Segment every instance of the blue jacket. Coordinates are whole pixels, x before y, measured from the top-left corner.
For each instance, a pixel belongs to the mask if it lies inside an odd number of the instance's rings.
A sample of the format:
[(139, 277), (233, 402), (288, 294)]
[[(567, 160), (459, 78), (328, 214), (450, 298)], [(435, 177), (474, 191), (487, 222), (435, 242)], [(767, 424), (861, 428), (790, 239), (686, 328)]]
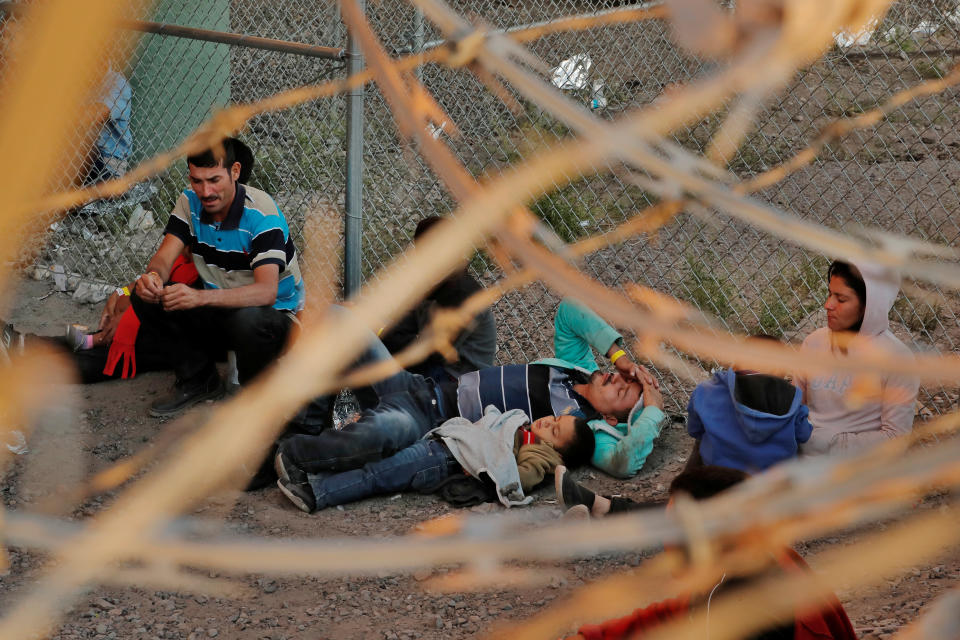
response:
[(782, 378), (759, 374), (737, 374), (733, 369), (725, 369), (715, 373), (711, 379), (698, 385), (689, 400), (687, 428), (689, 434), (700, 441), (700, 454), (705, 464), (726, 466), (752, 473), (763, 470), (783, 460), (797, 455), (798, 443), (806, 442), (813, 431), (808, 420), (808, 409), (802, 402), (802, 392)]
[[(592, 465), (613, 476), (620, 478), (628, 478), (639, 472), (653, 448), (654, 441), (659, 434), (661, 426), (666, 416), (660, 408), (650, 406), (634, 414), (632, 424), (620, 423), (613, 428), (603, 420), (591, 420), (589, 424), (594, 432), (596, 442)], [(590, 309), (570, 299), (564, 299), (556, 310), (554, 344), (556, 358), (544, 359), (535, 363), (571, 368), (578, 368), (590, 372), (599, 370), (592, 349), (605, 355), (613, 343), (621, 339), (621, 335)]]

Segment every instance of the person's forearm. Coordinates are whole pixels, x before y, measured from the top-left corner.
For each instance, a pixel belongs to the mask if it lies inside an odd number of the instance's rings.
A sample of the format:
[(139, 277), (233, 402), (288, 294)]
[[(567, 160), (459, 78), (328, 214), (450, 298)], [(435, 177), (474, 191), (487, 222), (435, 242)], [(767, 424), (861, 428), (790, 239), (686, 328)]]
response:
[(595, 431), (596, 445), (592, 463), (596, 467), (615, 477), (628, 478), (639, 472), (653, 448), (653, 444), (660, 432), (660, 426), (667, 417), (659, 407), (646, 407), (630, 428), (625, 436), (618, 440), (606, 433)]
[[(168, 265), (163, 257), (155, 255), (148, 263), (144, 270), (143, 274), (154, 273), (158, 274), (163, 282), (166, 283), (170, 275), (171, 265)], [(133, 284), (135, 285), (135, 280)]]
[(276, 302), (277, 286), (266, 283), (254, 283), (231, 289), (204, 289), (199, 291), (202, 306), (226, 308), (254, 307), (259, 306), (271, 306)]

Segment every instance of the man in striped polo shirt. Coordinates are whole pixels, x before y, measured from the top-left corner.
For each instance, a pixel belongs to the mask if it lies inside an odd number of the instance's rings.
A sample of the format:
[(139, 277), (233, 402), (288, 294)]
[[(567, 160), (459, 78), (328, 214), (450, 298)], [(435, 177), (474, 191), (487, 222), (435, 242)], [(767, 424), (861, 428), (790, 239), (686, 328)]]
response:
[[(181, 194), (169, 218), (161, 245), (137, 281), (131, 303), (143, 326), (168, 335), (178, 351), (170, 357), (175, 363), (176, 382), (173, 394), (152, 404), (149, 412), (156, 417), (171, 416), (200, 401), (219, 396), (224, 390), (214, 361), (229, 349), (236, 352), (239, 383), (244, 384), (272, 362), (283, 349), (295, 315), (303, 306), (304, 288), (288, 225), (273, 199), (267, 193), (238, 182), (241, 166), (236, 154), (244, 149), (240, 142), (228, 137), (220, 147), (187, 158), (190, 187)], [(188, 249), (202, 282), (202, 288), (167, 283), (174, 261)]]
[[(363, 412), (358, 420), (340, 430), (329, 428), (314, 436), (300, 433), (280, 441), (275, 463), (282, 482), (295, 476), (303, 480), (303, 474), (346, 471), (389, 456), (406, 447), (448, 418), (460, 416), (478, 422), (487, 406), (494, 405), (502, 412), (520, 408), (532, 421), (547, 416), (572, 415), (588, 419), (597, 441), (592, 464), (616, 477), (628, 477), (638, 472), (653, 446), (664, 417), (659, 393), (640, 398), (644, 385), (659, 386), (646, 369), (632, 362), (622, 348), (622, 336), (591, 310), (571, 300), (563, 300), (555, 316), (555, 357), (527, 364), (490, 367), (461, 375), (457, 380), (438, 382), (404, 371), (372, 385), (379, 398), (379, 404)], [(388, 350), (373, 336), (371, 346), (359, 364), (390, 358)], [(594, 359), (593, 350), (608, 357), (615, 368), (613, 372), (600, 372)], [(322, 398), (316, 401), (321, 405), (330, 400)]]

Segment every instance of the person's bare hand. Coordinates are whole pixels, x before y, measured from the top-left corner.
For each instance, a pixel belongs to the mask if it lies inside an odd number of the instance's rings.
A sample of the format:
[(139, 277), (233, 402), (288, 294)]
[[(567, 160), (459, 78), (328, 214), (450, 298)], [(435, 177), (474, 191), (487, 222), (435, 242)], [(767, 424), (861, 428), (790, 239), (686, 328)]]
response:
[(97, 346), (110, 343), (114, 336), (118, 325), (122, 316), (130, 305), (130, 300), (129, 296), (122, 296), (114, 292), (108, 299), (100, 318), (98, 326), (98, 333), (93, 334), (93, 345)]
[(645, 367), (634, 362), (627, 356), (621, 356), (614, 364), (615, 369), (620, 372), (623, 377), (640, 382), (643, 386), (652, 385), (659, 389), (659, 383)]
[(161, 296), (161, 302), (164, 309), (170, 311), (186, 310), (202, 306), (201, 291), (180, 283), (164, 287)]
[(654, 406), (662, 409), (664, 408), (663, 397), (658, 385), (649, 384), (643, 384), (643, 401), (644, 407)]
[(121, 296), (115, 291), (108, 298), (102, 311), (97, 329), (102, 331), (110, 322), (110, 320), (116, 313), (116, 306), (118, 301)]
[(137, 281), (135, 291), (140, 298), (146, 302), (155, 304), (159, 303), (163, 290), (163, 282), (160, 276), (155, 272), (151, 272), (142, 275)]

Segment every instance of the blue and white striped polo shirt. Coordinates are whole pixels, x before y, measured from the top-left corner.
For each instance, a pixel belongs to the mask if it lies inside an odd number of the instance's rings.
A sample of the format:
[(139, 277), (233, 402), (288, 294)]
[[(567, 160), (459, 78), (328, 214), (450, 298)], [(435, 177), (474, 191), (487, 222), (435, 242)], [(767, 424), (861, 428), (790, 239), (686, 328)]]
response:
[(220, 223), (215, 223), (204, 210), (201, 201), (192, 189), (186, 189), (179, 197), (164, 231), (178, 238), (192, 251), (193, 259), (205, 288), (231, 289), (254, 283), (253, 270), (260, 265), (277, 264), (280, 270), (277, 296), (273, 308), (283, 311), (298, 312), (304, 305), (304, 288), (297, 260), (297, 254), (285, 219), (272, 198), (260, 189), (237, 184), (236, 195), (226, 218)]
[(550, 415), (573, 415), (579, 417), (592, 416), (596, 411), (585, 399), (573, 390), (573, 385), (588, 381), (588, 376), (576, 370), (540, 364), (525, 364), (486, 368), (460, 375), (457, 388), (457, 403), (459, 415), (473, 422), (479, 420), (487, 406), (494, 405), (502, 412), (520, 408), (533, 420)]

